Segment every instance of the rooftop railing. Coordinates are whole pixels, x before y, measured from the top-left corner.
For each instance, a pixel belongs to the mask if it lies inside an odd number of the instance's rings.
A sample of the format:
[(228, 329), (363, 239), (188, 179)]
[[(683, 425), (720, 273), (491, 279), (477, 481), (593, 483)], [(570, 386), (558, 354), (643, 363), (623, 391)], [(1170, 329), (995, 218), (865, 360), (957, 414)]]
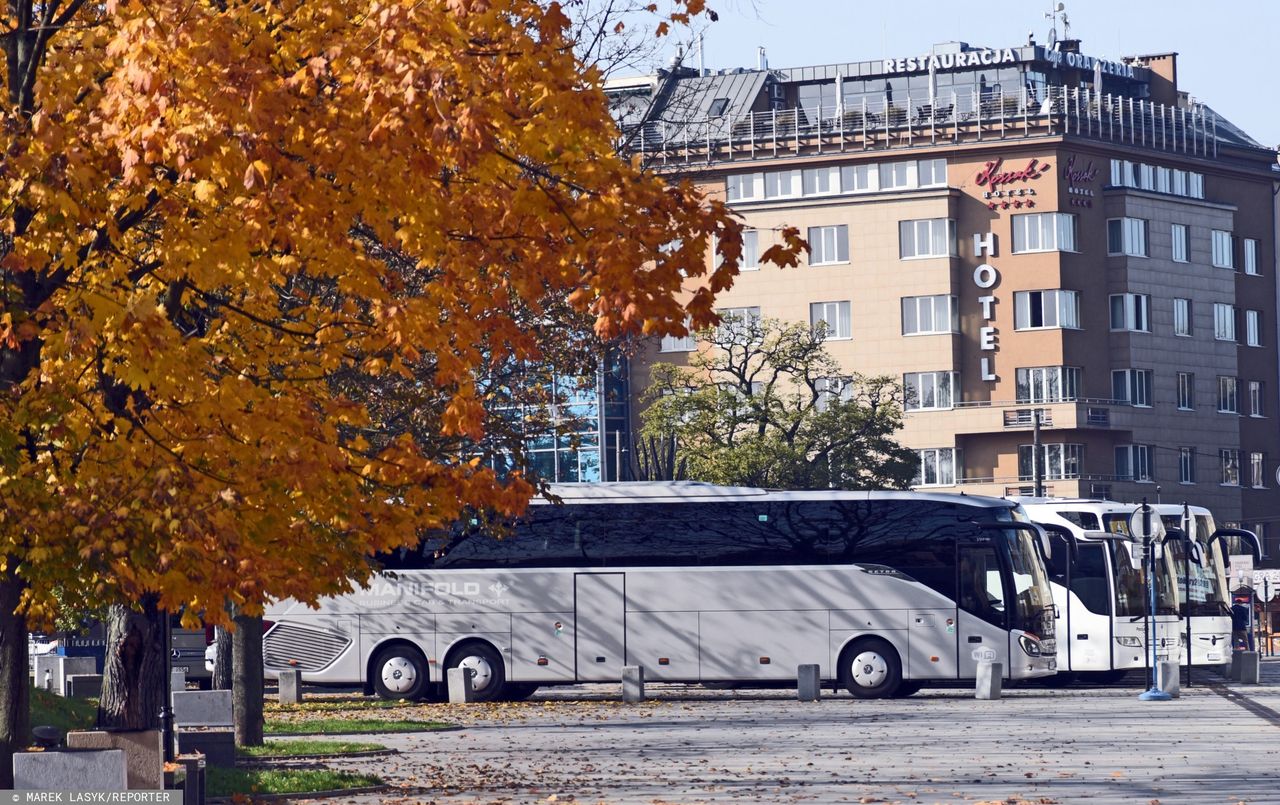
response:
[(1217, 157), (1217, 117), (1203, 105), (1171, 106), (1082, 88), (1053, 86), (1040, 93), (1023, 89), (1016, 94), (981, 90), (939, 92), (931, 102), (914, 98), (895, 100), (890, 93), (878, 98), (862, 98), (857, 104), (752, 112), (740, 117), (719, 116), (693, 120), (655, 120), (623, 130), (624, 146), (654, 164), (671, 166), (854, 151), (863, 151), (1066, 135), (1073, 135), (1204, 157)]

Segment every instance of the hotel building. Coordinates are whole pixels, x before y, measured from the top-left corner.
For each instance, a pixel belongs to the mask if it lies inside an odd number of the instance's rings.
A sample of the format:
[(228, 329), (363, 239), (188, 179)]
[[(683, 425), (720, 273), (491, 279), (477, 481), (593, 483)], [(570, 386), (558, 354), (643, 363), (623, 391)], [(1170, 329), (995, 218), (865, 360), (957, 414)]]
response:
[[(850, 372), (900, 377), (910, 396), (901, 442), (920, 453), (919, 487), (989, 496), (1032, 493), (1034, 411), (1040, 411), (1040, 457), (1046, 495), (1196, 503), (1261, 534), (1273, 556), (1280, 536), (1280, 378), (1277, 373), (1276, 155), (1177, 86), (1176, 53), (1104, 61), (1082, 54), (1077, 40), (1052, 47), (976, 48), (953, 42), (919, 56), (802, 68), (723, 71), (711, 75), (683, 69), (609, 86), (629, 148), (658, 170), (690, 178), (731, 205), (747, 225), (744, 270), (719, 304), (742, 315), (827, 323), (831, 351)], [(783, 225), (799, 226), (813, 250), (799, 267), (782, 269), (757, 263)], [(632, 397), (645, 387), (652, 361), (684, 362), (695, 340), (667, 338), (630, 362)]]

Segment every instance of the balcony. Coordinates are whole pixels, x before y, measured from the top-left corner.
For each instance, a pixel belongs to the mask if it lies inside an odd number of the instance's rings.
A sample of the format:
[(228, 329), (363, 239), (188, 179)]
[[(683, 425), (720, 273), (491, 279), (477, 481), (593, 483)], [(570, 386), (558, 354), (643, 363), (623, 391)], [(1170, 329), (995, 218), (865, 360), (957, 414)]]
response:
[(623, 130), (620, 148), (643, 156), (648, 163), (677, 169), (687, 165), (980, 142), (1071, 135), (1200, 156), (1217, 156), (1217, 125), (1215, 113), (1202, 105), (1170, 106), (1076, 87), (1052, 86), (1040, 97), (1023, 89), (1016, 93), (998, 93), (985, 90), (943, 91), (931, 102), (916, 98), (895, 99), (890, 95), (862, 101), (854, 108), (838, 106), (752, 112), (736, 119), (724, 116), (687, 120), (653, 120)]
[[(1122, 401), (1082, 398), (1074, 401), (1037, 403), (995, 402), (963, 402), (947, 413), (946, 428), (957, 434), (979, 434), (1026, 431), (1034, 429), (1034, 411), (1041, 411), (1041, 428), (1045, 430), (1130, 430), (1133, 426), (1133, 407)], [(933, 415), (940, 416), (945, 412), (912, 411), (910, 417)]]
[[(1082, 474), (1072, 478), (1046, 478), (1042, 484), (1043, 496), (1070, 498), (1111, 498), (1114, 482), (1127, 480), (1113, 475)], [(981, 495), (995, 497), (1029, 497), (1035, 494), (1034, 482), (1018, 476), (1001, 476), (997, 477), (972, 477), (960, 479), (955, 486), (944, 488), (930, 488), (929, 491), (953, 491), (973, 495)]]

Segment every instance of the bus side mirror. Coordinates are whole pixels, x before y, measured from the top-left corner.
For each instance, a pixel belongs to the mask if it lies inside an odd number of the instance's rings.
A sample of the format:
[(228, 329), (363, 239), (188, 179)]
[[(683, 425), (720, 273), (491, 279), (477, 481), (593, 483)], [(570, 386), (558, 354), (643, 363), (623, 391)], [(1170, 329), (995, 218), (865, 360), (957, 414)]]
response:
[[(1252, 532), (1243, 529), (1229, 528), (1218, 528), (1209, 539), (1208, 544), (1211, 548), (1219, 540), (1225, 541), (1227, 537), (1236, 537), (1245, 540), (1251, 545), (1255, 562), (1261, 562), (1260, 545), (1257, 536)], [(1227, 556), (1228, 552), (1224, 544), (1222, 553)]]
[[(1074, 564), (1078, 561), (1079, 553), (1078, 543), (1074, 534), (1069, 528), (1056, 524), (1038, 524), (1043, 531), (1049, 533), (1062, 537), (1065, 541), (1068, 547), (1070, 555), (1070, 563)], [(1049, 557), (1048, 552), (1045, 557)]]

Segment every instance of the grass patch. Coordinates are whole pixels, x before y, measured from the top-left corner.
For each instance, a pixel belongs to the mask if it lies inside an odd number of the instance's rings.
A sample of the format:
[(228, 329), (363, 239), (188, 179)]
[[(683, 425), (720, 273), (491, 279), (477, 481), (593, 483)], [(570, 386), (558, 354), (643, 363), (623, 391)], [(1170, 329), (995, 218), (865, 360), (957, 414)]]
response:
[(30, 723), (32, 727), (46, 725), (57, 727), (65, 732), (74, 730), (95, 729), (97, 721), (97, 705), (96, 700), (66, 698), (33, 686), (30, 690)]
[(392, 700), (362, 698), (351, 698), (304, 701), (295, 705), (284, 705), (274, 702), (267, 702), (265, 708), (266, 712), (317, 712), (374, 709), (388, 709), (415, 705), (419, 703), (407, 700)]
[(369, 742), (308, 740), (280, 740), (269, 742), (261, 746), (237, 747), (237, 754), (242, 757), (250, 758), (283, 756), (336, 755), (387, 749), (384, 745)]
[(432, 731), (451, 728), (453, 725), (441, 722), (382, 719), (363, 719), (323, 718), (300, 721), (268, 721), (265, 725), (264, 733), (270, 735), (315, 734), (335, 735), (348, 734), (409, 732)]
[(342, 772), (325, 769), (231, 769), (209, 766), (206, 771), (206, 792), (208, 797), (229, 797), (238, 794), (278, 794), (301, 793), (368, 787), (382, 785), (382, 779), (373, 775)]

